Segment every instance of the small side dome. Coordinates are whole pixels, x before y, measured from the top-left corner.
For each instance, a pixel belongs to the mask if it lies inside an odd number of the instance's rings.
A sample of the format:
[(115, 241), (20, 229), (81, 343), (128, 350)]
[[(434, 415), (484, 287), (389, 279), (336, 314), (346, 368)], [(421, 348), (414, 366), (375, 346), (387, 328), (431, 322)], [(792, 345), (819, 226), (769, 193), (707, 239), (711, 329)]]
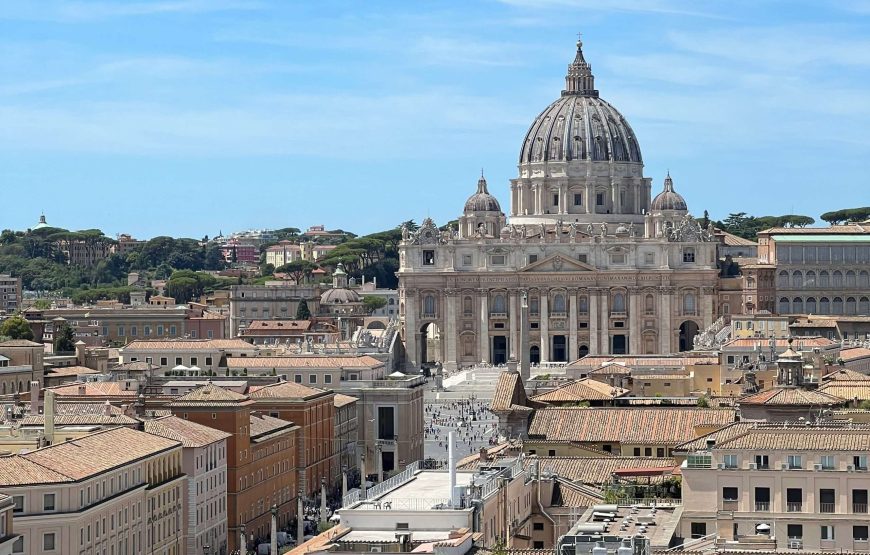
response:
[(335, 304), (340, 304), (357, 303), (361, 301), (360, 297), (354, 290), (343, 288), (332, 288), (321, 294), (320, 303), (324, 305)]
[(477, 188), (477, 192), (466, 200), (464, 211), (465, 214), (481, 212), (501, 212), (500, 205), (497, 199), (488, 192), (486, 181), (481, 171), (481, 175), (478, 181)]
[(686, 200), (681, 195), (675, 192), (673, 185), (673, 181), (668, 172), (664, 182), (664, 190), (653, 199), (651, 206), (651, 211), (688, 211)]

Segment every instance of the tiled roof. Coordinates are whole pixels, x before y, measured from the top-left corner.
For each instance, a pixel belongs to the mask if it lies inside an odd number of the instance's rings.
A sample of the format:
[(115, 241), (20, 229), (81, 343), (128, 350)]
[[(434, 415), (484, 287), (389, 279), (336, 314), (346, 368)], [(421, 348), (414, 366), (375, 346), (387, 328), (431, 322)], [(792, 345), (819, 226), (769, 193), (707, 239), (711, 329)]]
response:
[(345, 406), (349, 404), (357, 402), (359, 399), (356, 397), (346, 395), (338, 393), (336, 393), (334, 397), (334, 405), (337, 409)]
[(0, 458), (0, 486), (76, 481), (132, 462), (178, 446), (178, 442), (124, 427), (117, 427), (39, 449), (26, 454)]
[(833, 395), (819, 391), (807, 390), (794, 387), (777, 387), (755, 393), (739, 398), (738, 401), (741, 405), (783, 405), (806, 406), (817, 406), (840, 405), (844, 403), (844, 399)]
[(675, 367), (700, 364), (718, 364), (718, 357), (708, 355), (687, 354), (683, 355), (669, 356), (654, 355), (650, 356), (624, 355), (586, 356), (568, 365), (567, 368), (582, 368), (586, 367), (599, 368), (607, 364), (617, 364), (629, 367)]
[(564, 479), (557, 479), (554, 484), (550, 506), (571, 507), (584, 508), (603, 503), (605, 498), (604, 492), (596, 488), (581, 484), (576, 484)]
[(870, 380), (864, 379), (850, 381), (838, 380), (830, 381), (820, 387), (818, 391), (823, 394), (832, 395), (839, 398), (850, 400), (856, 399), (861, 400), (866, 400), (870, 399)]
[(543, 406), (541, 403), (529, 400), (522, 382), (522, 378), (518, 372), (514, 371), (503, 371), (500, 375), (489, 408), (490, 411), (509, 411), (513, 410), (530, 411), (532, 407)]
[[(735, 338), (723, 344), (722, 348), (726, 349), (730, 347), (743, 348), (752, 348), (759, 344), (765, 349), (769, 347), (769, 339), (761, 338)], [(827, 347), (835, 344), (835, 341), (820, 337), (799, 337), (795, 341), (804, 348), (811, 347)], [(787, 348), (790, 344), (788, 339), (782, 338), (774, 339), (777, 348)]]
[(863, 381), (865, 380), (870, 381), (870, 376), (847, 368), (839, 368), (823, 376), (823, 380), (828, 382), (845, 381)]
[(136, 389), (128, 390), (124, 390), (124, 385), (120, 382), (104, 382), (88, 382), (84, 383), (78, 382), (47, 388), (52, 391), (58, 396), (80, 396), (101, 398), (112, 397), (128, 397), (132, 399), (138, 395)]
[(117, 365), (110, 369), (112, 371), (146, 371), (159, 368), (159, 366), (143, 361), (136, 361), (134, 362), (129, 362)]
[(628, 393), (628, 390), (612, 386), (608, 384), (588, 378), (585, 378), (571, 382), (552, 391), (533, 396), (531, 399), (542, 402), (572, 402), (611, 400), (616, 397), (622, 396)]
[(293, 382), (282, 381), (276, 383), (263, 386), (251, 386), (249, 389), (249, 395), (251, 399), (306, 399), (323, 395), (327, 393), (326, 390), (311, 387), (301, 384)]
[[(643, 469), (669, 467), (676, 467), (678, 463), (672, 458), (611, 457), (537, 457), (541, 472), (554, 473), (562, 478), (575, 482), (592, 485), (601, 485), (611, 483), (614, 472), (621, 469)], [(528, 469), (536, 457), (526, 457), (524, 465)]]
[(257, 335), (266, 332), (280, 331), (287, 332), (293, 331), (302, 332), (309, 330), (312, 324), (310, 320), (254, 320), (244, 329), (241, 335)]
[(790, 450), (857, 451), (865, 452), (870, 451), (870, 428), (865, 427), (861, 429), (810, 427), (757, 427), (748, 430), (743, 434), (720, 443), (714, 448), (721, 449), (762, 449), (766, 452), (777, 450)]
[[(123, 409), (107, 403), (55, 403), (55, 425), (61, 426), (74, 425), (132, 425), (140, 422), (135, 418), (125, 415)], [(26, 415), (20, 422), (20, 426), (44, 426), (44, 414)]]
[(79, 375), (98, 374), (97, 370), (82, 366), (67, 366), (63, 367), (59, 367), (46, 369), (46, 375), (49, 377), (75, 376)]
[(345, 356), (335, 355), (328, 356), (293, 356), (271, 357), (232, 357), (227, 359), (227, 365), (228, 369), (257, 368), (324, 368), (330, 369), (347, 368), (374, 368), (383, 366), (384, 362), (367, 355), (349, 355)]
[(839, 358), (841, 358), (846, 362), (847, 362), (863, 358), (870, 357), (870, 349), (862, 347), (843, 348), (840, 353)]
[(199, 340), (187, 339), (166, 340), (160, 339), (158, 340), (135, 340), (125, 346), (124, 351), (131, 350), (155, 351), (159, 350), (176, 351), (209, 350), (253, 350), (256, 348), (249, 343), (241, 339), (203, 339)]
[(857, 223), (852, 223), (843, 225), (834, 225), (822, 228), (804, 228), (800, 227), (794, 228), (771, 228), (757, 232), (760, 234), (763, 233), (774, 235), (788, 235), (792, 234), (799, 235), (812, 235), (843, 234), (870, 233), (870, 227), (864, 226)]
[(725, 246), (758, 246), (757, 242), (752, 241), (748, 239), (743, 238), (720, 229), (716, 229), (715, 235), (718, 237), (722, 236)]
[(19, 339), (13, 339), (1, 342), (0, 343), (0, 347), (43, 347), (42, 344), (27, 340)]
[(596, 443), (605, 442), (647, 445), (653, 444), (674, 445), (696, 438), (695, 427), (701, 425), (724, 425), (734, 421), (735, 413), (730, 409), (694, 408), (626, 408), (594, 407), (590, 408), (546, 408), (537, 410), (532, 418), (528, 433), (530, 438), (539, 437), (549, 441), (592, 442)]
[(690, 379), (691, 377), (687, 375), (679, 374), (636, 374), (632, 373), (631, 376), (634, 380), (673, 380)]
[(289, 428), (295, 426), (292, 422), (262, 414), (251, 414), (250, 421), (250, 434), (252, 439), (256, 439), (257, 437), (266, 435), (285, 428)]
[(749, 429), (757, 425), (753, 422), (744, 422), (740, 421), (727, 425), (715, 431), (697, 438), (673, 447), (671, 451), (678, 452), (690, 452), (707, 448), (708, 439), (712, 439), (715, 445), (744, 433)]
[(202, 447), (229, 438), (231, 434), (175, 416), (168, 416), (144, 422), (145, 432), (181, 442), (184, 447)]
[(209, 382), (202, 386), (196, 388), (185, 394), (178, 397), (169, 404), (173, 407), (194, 406), (219, 406), (236, 405), (245, 402), (250, 399), (246, 396), (221, 387), (213, 383)]

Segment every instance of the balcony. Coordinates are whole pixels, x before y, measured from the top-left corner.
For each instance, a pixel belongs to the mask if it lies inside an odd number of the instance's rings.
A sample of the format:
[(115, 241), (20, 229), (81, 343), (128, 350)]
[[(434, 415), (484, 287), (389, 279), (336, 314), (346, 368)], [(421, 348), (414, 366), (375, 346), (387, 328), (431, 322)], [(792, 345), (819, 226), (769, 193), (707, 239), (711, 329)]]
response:
[(738, 511), (738, 501), (730, 499), (723, 499), (722, 506), (722, 510), (727, 511)]
[(622, 318), (626, 317), (627, 313), (623, 309), (623, 311), (612, 310), (610, 313), (610, 317), (615, 318)]
[(853, 513), (860, 514), (867, 514), (868, 510), (868, 503), (852, 503), (852, 509)]
[(490, 312), (489, 317), (490, 315), (490, 319), (504, 319), (508, 318), (508, 313), (506, 312)]
[(769, 512), (770, 510), (770, 502), (755, 502), (755, 510), (758, 512)]
[(786, 503), (786, 508), (787, 512), (802, 512), (802, 502), (790, 502)]
[(834, 513), (835, 511), (835, 503), (820, 503), (819, 508), (819, 512), (822, 513)]
[(550, 313), (550, 317), (553, 318), (563, 318), (567, 317), (567, 312), (563, 311), (551, 311)]

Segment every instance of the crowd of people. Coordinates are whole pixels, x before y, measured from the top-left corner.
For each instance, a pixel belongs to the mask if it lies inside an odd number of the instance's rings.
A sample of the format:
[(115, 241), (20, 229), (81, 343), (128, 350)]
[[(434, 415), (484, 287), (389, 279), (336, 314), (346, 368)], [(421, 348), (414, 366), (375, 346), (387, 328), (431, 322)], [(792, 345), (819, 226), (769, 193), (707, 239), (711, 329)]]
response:
[(428, 447), (426, 455), (437, 460), (446, 460), (448, 452), (448, 433), (453, 430), (455, 442), (454, 451), (459, 457), (476, 452), (482, 447), (495, 445), (498, 441), (496, 420), (486, 407), (487, 403), (480, 401), (472, 395), (470, 399), (426, 403), (424, 407), (424, 417), (425, 421), (424, 434)]

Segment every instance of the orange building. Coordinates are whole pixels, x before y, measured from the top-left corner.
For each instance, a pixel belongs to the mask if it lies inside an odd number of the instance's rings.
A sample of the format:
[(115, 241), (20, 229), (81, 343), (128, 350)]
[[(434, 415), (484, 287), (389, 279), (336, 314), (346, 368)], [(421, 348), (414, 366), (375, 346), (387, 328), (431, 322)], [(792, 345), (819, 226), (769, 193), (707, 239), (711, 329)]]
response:
[(238, 549), (242, 530), (248, 539), (265, 539), (270, 533), (270, 510), (273, 504), (278, 507), (278, 528), (286, 528), (295, 517), (297, 492), (296, 467), (298, 426), (291, 422), (253, 411), (254, 403), (248, 396), (233, 392), (210, 382), (170, 402), (169, 407), (176, 416), (229, 433), (231, 437), (227, 441), (227, 505), (229, 552)]

